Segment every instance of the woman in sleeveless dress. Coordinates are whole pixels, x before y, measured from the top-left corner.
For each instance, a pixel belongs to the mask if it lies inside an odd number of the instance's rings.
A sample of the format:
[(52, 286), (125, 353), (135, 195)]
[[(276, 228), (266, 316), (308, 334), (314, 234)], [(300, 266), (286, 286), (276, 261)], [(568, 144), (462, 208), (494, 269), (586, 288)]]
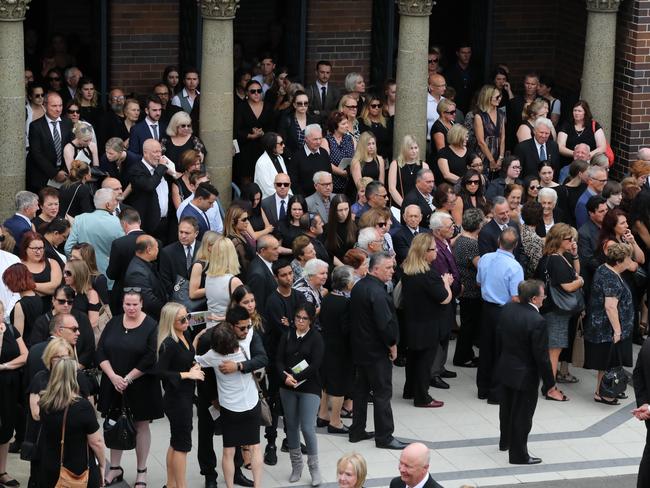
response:
[(485, 85), (481, 90), (478, 97), (477, 106), (477, 112), (474, 116), (474, 130), (477, 142), (483, 157), (488, 174), (488, 179), (492, 179), (498, 176), (504, 158), (505, 148), (505, 128), (504, 126), (505, 118), (502, 112), (498, 110), (499, 104), (502, 97), (501, 92), (492, 85)]

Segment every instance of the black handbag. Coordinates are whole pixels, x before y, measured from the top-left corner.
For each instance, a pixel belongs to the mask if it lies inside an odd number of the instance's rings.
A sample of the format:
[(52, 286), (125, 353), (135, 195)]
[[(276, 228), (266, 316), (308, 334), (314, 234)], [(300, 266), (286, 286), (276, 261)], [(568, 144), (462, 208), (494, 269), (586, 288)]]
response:
[(130, 410), (126, 404), (125, 393), (122, 393), (122, 404), (118, 418), (112, 421), (109, 414), (105, 420), (103, 425), (104, 433), (104, 438), (106, 446), (110, 449), (123, 450), (133, 450), (136, 446), (136, 431)]
[(173, 287), (172, 297), (172, 301), (183, 304), (186, 308), (188, 312), (195, 312), (207, 310), (207, 301), (205, 298), (201, 299), (191, 299), (189, 295), (189, 280), (177, 275), (177, 280)]
[(608, 357), (608, 364), (610, 364), (614, 350), (618, 358), (618, 366), (614, 366), (607, 369), (605, 372), (601, 382), (598, 394), (601, 397), (612, 398), (616, 398), (626, 390), (629, 379), (623, 367), (619, 348), (618, 348), (616, 343), (612, 343)]
[(647, 271), (642, 265), (638, 265), (637, 269), (634, 273), (633, 276), (635, 286), (639, 289), (645, 289), (647, 285), (648, 278)]
[(567, 292), (560, 286), (553, 286), (550, 279), (547, 268), (550, 255), (546, 261), (545, 275), (546, 285), (551, 299), (561, 314), (573, 316), (583, 311), (585, 307), (584, 297), (581, 289), (579, 289), (573, 292)]

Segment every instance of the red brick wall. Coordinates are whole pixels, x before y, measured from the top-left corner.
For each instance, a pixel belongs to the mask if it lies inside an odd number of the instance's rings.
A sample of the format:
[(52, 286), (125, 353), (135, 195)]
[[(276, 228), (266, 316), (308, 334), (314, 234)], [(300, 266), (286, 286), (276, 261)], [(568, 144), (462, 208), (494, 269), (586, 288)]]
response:
[(317, 61), (321, 59), (329, 59), (333, 64), (331, 81), (342, 87), (346, 74), (353, 71), (361, 73), (368, 84), (370, 55), (372, 14), (372, 0), (326, 0), (309, 0), (307, 14), (307, 28), (305, 74), (306, 83), (312, 83), (315, 78), (315, 66)]
[(616, 60), (612, 132), (611, 136), (613, 148), (617, 157), (616, 172), (620, 175), (636, 157), (639, 148), (650, 146), (650, 80), (648, 73), (650, 66), (650, 27), (647, 20), (650, 15), (650, 1), (630, 0), (622, 3), (618, 15)]
[(166, 65), (178, 63), (178, 55), (179, 29), (178, 25), (179, 7), (179, 0), (111, 0), (109, 15), (109, 85), (122, 87), (126, 92), (148, 93), (154, 83), (159, 81)]

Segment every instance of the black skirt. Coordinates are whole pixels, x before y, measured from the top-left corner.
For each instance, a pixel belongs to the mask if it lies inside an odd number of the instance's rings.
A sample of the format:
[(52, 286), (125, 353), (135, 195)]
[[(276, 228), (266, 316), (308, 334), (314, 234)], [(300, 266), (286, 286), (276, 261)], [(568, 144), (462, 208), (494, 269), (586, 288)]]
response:
[(236, 412), (229, 410), (222, 406), (220, 412), (220, 419), (222, 427), (223, 447), (234, 447), (246, 445), (254, 445), (260, 443), (260, 428), (261, 414), (260, 403), (258, 402), (255, 407), (247, 411), (240, 412)]
[[(616, 350), (610, 356), (610, 351), (612, 347), (612, 342), (597, 343), (593, 343), (585, 340), (585, 356), (584, 369), (603, 371), (620, 364)], [(617, 342), (616, 348), (620, 354), (622, 365), (628, 367), (633, 366), (633, 358), (632, 337)]]

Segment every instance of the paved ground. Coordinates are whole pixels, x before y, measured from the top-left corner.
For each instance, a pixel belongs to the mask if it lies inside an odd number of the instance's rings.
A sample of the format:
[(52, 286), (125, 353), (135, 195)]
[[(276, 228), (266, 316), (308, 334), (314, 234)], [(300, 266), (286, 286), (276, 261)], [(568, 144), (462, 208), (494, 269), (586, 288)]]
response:
[[(394, 368), (394, 386), (393, 409), (396, 429), (395, 436), (402, 439), (423, 441), (432, 449), (430, 470), (436, 480), (445, 487), (475, 486), (570, 487), (609, 487), (626, 488), (636, 486), (636, 473), (645, 442), (645, 426), (630, 415), (634, 404), (632, 387), (628, 388), (629, 399), (614, 407), (596, 403), (592, 400), (595, 383), (595, 372), (576, 369), (571, 371), (582, 381), (573, 385), (563, 385), (563, 389), (570, 398), (569, 402), (563, 403), (539, 400), (529, 444), (531, 454), (542, 458), (544, 463), (534, 466), (511, 466), (507, 460), (507, 454), (498, 451), (498, 408), (476, 398), (475, 369), (451, 368), (459, 373), (459, 378), (449, 381), (453, 387), (449, 390), (430, 390), (434, 397), (446, 403), (441, 409), (417, 409), (401, 398), (404, 376), (404, 368)], [(343, 453), (356, 450), (364, 455), (368, 463), (369, 477), (366, 487), (386, 487), (397, 472), (399, 451), (378, 450), (370, 440), (351, 445), (345, 436), (327, 434), (325, 429), (319, 429), (319, 447), (321, 466), (326, 486), (334, 486), (336, 461)], [(166, 420), (152, 423), (153, 442), (149, 462), (149, 487), (157, 488), (165, 484), (165, 454), (168, 444), (169, 432)], [(287, 483), (290, 467), (288, 455), (278, 450), (279, 463), (272, 467), (266, 466), (262, 486), (266, 488), (307, 486), (310, 480), (306, 468), (300, 485)], [(188, 485), (193, 488), (203, 488), (203, 479), (199, 473), (195, 452), (188, 457)], [(11, 454), (7, 470), (26, 486), (28, 465)], [(135, 479), (135, 452), (125, 454), (122, 465), (126, 472), (126, 482), (132, 484)], [(215, 446), (220, 460), (221, 441), (216, 437)], [(219, 485), (224, 486), (220, 473)], [(194, 436), (196, 443), (196, 422)]]

